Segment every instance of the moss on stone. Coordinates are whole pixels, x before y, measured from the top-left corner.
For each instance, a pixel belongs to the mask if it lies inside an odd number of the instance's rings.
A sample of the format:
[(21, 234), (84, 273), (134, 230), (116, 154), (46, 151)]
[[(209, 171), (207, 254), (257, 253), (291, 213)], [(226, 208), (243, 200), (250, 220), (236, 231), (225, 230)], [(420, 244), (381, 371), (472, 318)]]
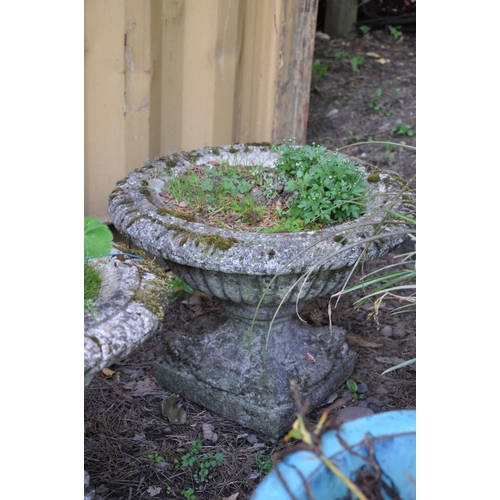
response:
[(147, 189), (143, 187), (139, 191), (142, 195), (146, 197), (147, 200), (152, 204), (153, 204), (153, 199), (150, 191)]
[(167, 170), (169, 170), (177, 165), (177, 162), (175, 160), (172, 159), (164, 161), (165, 165)]
[(379, 182), (380, 180), (380, 175), (377, 173), (372, 173), (366, 179), (368, 182), (372, 183)]
[(122, 194), (125, 194), (126, 192), (123, 188), (119, 187), (117, 189), (116, 187), (108, 197), (109, 202), (110, 201)]
[(214, 254), (216, 250), (226, 251), (239, 241), (233, 237), (226, 238), (216, 234), (199, 234), (183, 228), (176, 224), (172, 224), (165, 226), (168, 230), (174, 231), (176, 235), (180, 235), (181, 237), (178, 243), (181, 246), (185, 245), (188, 241), (193, 241), (197, 247), (202, 244), (209, 248), (213, 248), (211, 254)]
[[(157, 219), (156, 219), (148, 214), (143, 215), (143, 214), (139, 215), (131, 218), (124, 226), (125, 230), (126, 229), (130, 228), (133, 224), (139, 220), (146, 219), (152, 222), (161, 226), (165, 226), (162, 222)], [(131, 212), (136, 213), (137, 213), (137, 209), (131, 209)]]
[[(141, 257), (141, 260), (130, 260), (137, 268), (141, 277), (141, 280), (146, 278), (147, 274), (155, 276), (148, 279), (142, 290), (137, 290), (132, 297), (133, 300), (141, 303), (161, 320), (164, 318), (164, 305), (168, 305), (170, 297), (172, 278), (143, 251), (134, 247), (132, 251), (126, 244), (119, 242), (114, 242), (113, 245), (119, 251), (125, 253), (132, 253)], [(127, 256), (117, 256), (118, 259), (127, 260)]]
[(192, 162), (194, 162), (200, 158), (201, 156), (201, 154), (199, 153), (195, 153), (191, 152), (187, 154), (188, 159)]
[(165, 208), (160, 208), (156, 210), (159, 215), (169, 215), (191, 222), (196, 222), (196, 219), (197, 220), (195, 216), (191, 214), (187, 214), (181, 211)]
[(273, 145), (272, 143), (263, 141), (265, 142), (247, 142), (246, 141), (245, 146), (249, 146), (266, 147), (272, 147)]

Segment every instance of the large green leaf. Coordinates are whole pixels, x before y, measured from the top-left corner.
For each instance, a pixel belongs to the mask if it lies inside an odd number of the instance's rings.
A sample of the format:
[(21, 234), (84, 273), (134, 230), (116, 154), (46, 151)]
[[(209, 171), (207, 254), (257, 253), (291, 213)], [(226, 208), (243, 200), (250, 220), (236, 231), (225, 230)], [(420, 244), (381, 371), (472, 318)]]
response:
[(98, 219), (92, 217), (84, 216), (84, 258), (97, 258), (108, 255), (112, 248), (112, 244), (113, 234), (107, 226)]

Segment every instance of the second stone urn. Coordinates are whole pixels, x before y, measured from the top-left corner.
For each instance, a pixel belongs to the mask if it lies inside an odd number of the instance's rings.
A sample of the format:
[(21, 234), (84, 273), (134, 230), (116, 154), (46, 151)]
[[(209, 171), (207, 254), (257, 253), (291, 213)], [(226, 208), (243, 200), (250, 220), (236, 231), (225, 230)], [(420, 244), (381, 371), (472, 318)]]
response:
[(402, 225), (381, 224), (385, 205), (402, 213), (414, 210), (413, 200), (400, 196), (404, 181), (395, 174), (354, 160), (369, 181), (370, 196), (365, 215), (359, 219), (320, 230), (289, 233), (264, 233), (224, 229), (185, 219), (166, 210), (161, 194), (172, 178), (191, 166), (224, 160), (233, 164), (256, 165), (273, 168), (278, 158), (269, 145), (234, 145), (203, 149), (160, 157), (131, 173), (118, 184), (110, 196), (109, 213), (116, 228), (137, 246), (154, 255), (161, 256), (173, 272), (193, 288), (217, 297), (227, 316), (227, 321), (214, 331), (199, 336), (173, 332), (165, 348), (165, 355), (155, 365), (155, 378), (166, 389), (266, 436), (279, 438), (289, 430), (295, 418), (296, 407), (290, 391), (290, 381), (295, 380), (301, 388), (303, 398), (309, 400), (311, 410), (323, 403), (353, 372), (356, 356), (346, 344), (344, 330), (336, 326), (316, 327), (303, 323), (296, 314), (311, 300), (339, 291), (360, 256), (367, 261), (387, 254), (406, 239)]

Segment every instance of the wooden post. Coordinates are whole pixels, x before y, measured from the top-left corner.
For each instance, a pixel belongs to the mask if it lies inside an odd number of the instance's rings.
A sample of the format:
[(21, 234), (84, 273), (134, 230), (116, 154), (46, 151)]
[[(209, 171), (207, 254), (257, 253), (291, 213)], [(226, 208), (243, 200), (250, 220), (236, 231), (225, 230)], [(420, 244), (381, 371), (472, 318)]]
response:
[(318, 0), (287, 1), (283, 2), (280, 31), (280, 49), (278, 67), (279, 67), (272, 139), (272, 143), (279, 143), (294, 136), (299, 144), (305, 144), (307, 135), (307, 127), (309, 108), (310, 91), (318, 6)]

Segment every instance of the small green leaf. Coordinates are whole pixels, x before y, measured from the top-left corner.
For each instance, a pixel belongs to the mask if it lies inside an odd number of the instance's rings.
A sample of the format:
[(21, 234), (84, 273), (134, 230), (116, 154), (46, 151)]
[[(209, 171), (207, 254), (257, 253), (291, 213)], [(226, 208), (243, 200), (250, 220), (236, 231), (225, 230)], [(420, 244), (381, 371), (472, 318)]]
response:
[(107, 226), (98, 219), (85, 216), (84, 219), (84, 258), (97, 258), (105, 256), (109, 254), (112, 248), (113, 234)]
[(353, 393), (357, 392), (357, 384), (354, 380), (350, 379), (346, 381), (346, 383), (349, 390)]

